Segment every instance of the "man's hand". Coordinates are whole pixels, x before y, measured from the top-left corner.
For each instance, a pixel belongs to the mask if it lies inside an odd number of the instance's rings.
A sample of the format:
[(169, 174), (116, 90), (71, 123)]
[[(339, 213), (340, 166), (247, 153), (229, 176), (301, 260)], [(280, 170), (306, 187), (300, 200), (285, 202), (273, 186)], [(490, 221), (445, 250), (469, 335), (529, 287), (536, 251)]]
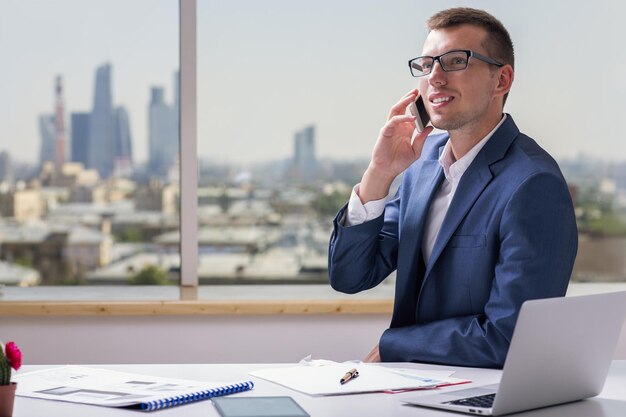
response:
[(381, 362), (380, 354), (379, 349), (379, 345), (377, 344), (373, 349), (363, 360), (363, 362), (367, 362), (371, 363), (376, 362)]
[(429, 126), (412, 140), (415, 129), (415, 116), (405, 114), (407, 106), (418, 97), (419, 91), (415, 89), (408, 93), (391, 108), (387, 121), (381, 130), (373, 151), (371, 161), (362, 179), (358, 194), (363, 204), (373, 200), (384, 198), (388, 193), (393, 180), (421, 156), (424, 140), (433, 129)]

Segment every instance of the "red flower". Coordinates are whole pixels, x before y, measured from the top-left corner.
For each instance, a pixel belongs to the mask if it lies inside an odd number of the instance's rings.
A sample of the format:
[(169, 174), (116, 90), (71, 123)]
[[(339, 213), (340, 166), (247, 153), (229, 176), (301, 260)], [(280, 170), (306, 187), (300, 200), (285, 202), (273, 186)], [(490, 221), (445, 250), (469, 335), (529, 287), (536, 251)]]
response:
[(21, 367), (22, 361), (22, 354), (20, 350), (17, 345), (13, 342), (8, 342), (5, 348), (6, 356), (12, 368), (13, 368), (17, 371)]

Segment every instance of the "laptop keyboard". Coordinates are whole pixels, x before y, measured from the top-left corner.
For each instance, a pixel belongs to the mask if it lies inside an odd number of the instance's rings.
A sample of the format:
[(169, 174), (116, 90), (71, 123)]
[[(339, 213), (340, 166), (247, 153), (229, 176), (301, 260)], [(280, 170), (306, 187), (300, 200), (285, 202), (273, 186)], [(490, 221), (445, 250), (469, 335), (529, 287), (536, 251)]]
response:
[(446, 403), (447, 404), (465, 406), (480, 408), (492, 408), (495, 397), (495, 393), (490, 394), (472, 397), (451, 401)]

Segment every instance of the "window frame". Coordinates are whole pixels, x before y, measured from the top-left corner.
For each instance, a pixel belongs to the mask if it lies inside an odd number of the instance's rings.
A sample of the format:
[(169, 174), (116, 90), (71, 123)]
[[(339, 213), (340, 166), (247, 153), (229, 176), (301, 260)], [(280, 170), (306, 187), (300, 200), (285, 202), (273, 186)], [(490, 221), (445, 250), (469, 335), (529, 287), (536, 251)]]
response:
[(198, 287), (198, 255), (197, 186), (198, 181), (197, 158), (197, 13), (197, 0), (179, 0), (179, 11), (180, 21), (179, 25), (180, 83), (179, 129), (180, 147), (180, 213), (179, 217), (180, 235), (179, 249), (180, 253), (180, 287)]

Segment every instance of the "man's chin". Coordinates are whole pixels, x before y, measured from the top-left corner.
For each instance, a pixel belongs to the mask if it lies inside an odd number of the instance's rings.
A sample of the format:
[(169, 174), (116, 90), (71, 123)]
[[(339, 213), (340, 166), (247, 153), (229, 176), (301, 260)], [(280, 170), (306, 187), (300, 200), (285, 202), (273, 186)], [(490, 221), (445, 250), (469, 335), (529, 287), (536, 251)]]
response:
[(464, 125), (464, 121), (457, 118), (446, 117), (444, 118), (437, 118), (431, 119), (432, 126), (440, 130), (447, 131), (451, 131), (460, 129)]
[(439, 119), (431, 119), (430, 124), (437, 129), (442, 130), (449, 130), (449, 128), (448, 128), (451, 124), (449, 120), (441, 118), (437, 118)]

